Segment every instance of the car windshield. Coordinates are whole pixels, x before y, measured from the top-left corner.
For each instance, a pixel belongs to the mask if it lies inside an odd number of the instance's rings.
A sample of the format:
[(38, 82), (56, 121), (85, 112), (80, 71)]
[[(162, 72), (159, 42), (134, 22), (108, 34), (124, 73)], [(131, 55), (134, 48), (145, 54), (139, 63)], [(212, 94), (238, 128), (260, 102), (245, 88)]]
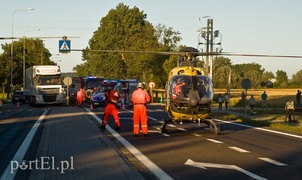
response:
[(109, 90), (114, 88), (114, 86), (99, 86), (96, 92), (100, 93), (104, 93), (108, 91)]

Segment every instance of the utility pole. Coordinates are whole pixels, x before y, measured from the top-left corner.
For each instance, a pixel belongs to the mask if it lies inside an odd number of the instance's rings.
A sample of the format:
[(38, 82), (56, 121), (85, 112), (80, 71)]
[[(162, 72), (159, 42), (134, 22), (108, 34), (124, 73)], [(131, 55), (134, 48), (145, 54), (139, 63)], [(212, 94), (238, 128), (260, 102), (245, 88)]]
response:
[[(213, 30), (213, 19), (209, 16), (204, 16), (204, 18), (207, 18), (207, 26), (206, 28), (202, 28), (201, 32), (201, 36), (205, 42), (206, 43), (200, 42), (199, 41), (199, 45), (205, 45), (206, 51), (206, 53), (213, 53), (214, 44), (215, 45), (220, 45), (220, 50), (218, 51), (222, 51), (221, 44), (221, 35), (220, 38), (220, 42), (218, 43), (214, 43), (214, 41), (219, 35), (219, 30)], [(206, 59), (205, 66), (206, 74), (210, 76), (211, 79), (213, 79), (213, 72), (214, 66), (213, 68), (214, 62), (213, 55), (206, 55)], [(218, 49), (219, 49), (219, 48), (215, 48)], [(203, 50), (202, 51), (203, 53)]]

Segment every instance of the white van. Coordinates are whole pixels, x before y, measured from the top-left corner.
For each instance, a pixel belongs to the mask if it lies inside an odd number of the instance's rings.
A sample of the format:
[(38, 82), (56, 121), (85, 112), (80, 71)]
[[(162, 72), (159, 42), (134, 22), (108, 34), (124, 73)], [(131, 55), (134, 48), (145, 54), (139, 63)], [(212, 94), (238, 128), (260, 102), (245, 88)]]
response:
[(120, 80), (120, 82), (114, 87), (114, 91), (115, 90), (119, 92), (121, 97), (120, 98), (118, 103), (118, 107), (122, 106), (123, 105), (133, 107), (133, 104), (131, 100), (132, 98), (132, 94), (134, 90), (136, 90), (138, 82), (138, 80), (136, 79), (128, 79), (126, 80)]

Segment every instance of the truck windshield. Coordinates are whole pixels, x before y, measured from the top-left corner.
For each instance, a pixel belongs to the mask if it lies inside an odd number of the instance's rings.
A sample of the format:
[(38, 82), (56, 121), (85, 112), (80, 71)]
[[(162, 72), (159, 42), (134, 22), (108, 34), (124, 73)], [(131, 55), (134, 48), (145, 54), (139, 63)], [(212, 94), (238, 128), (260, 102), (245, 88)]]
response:
[(50, 75), (46, 76), (38, 76), (37, 80), (37, 84), (40, 85), (60, 85), (62, 84), (61, 80), (61, 76), (59, 75)]

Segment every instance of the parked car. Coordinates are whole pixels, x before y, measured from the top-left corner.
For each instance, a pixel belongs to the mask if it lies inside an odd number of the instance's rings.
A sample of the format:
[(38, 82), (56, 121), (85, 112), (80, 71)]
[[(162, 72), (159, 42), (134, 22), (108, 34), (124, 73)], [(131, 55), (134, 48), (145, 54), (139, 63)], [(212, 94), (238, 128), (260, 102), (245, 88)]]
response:
[(95, 91), (91, 96), (90, 98), (90, 102), (93, 107), (94, 108), (98, 106), (105, 106), (106, 104), (106, 94), (108, 90), (113, 89), (118, 82), (118, 80), (104, 80), (102, 83)]
[(13, 93), (12, 98), (12, 103), (15, 104), (16, 102), (27, 103), (28, 101), (28, 91), (21, 90), (17, 90)]

